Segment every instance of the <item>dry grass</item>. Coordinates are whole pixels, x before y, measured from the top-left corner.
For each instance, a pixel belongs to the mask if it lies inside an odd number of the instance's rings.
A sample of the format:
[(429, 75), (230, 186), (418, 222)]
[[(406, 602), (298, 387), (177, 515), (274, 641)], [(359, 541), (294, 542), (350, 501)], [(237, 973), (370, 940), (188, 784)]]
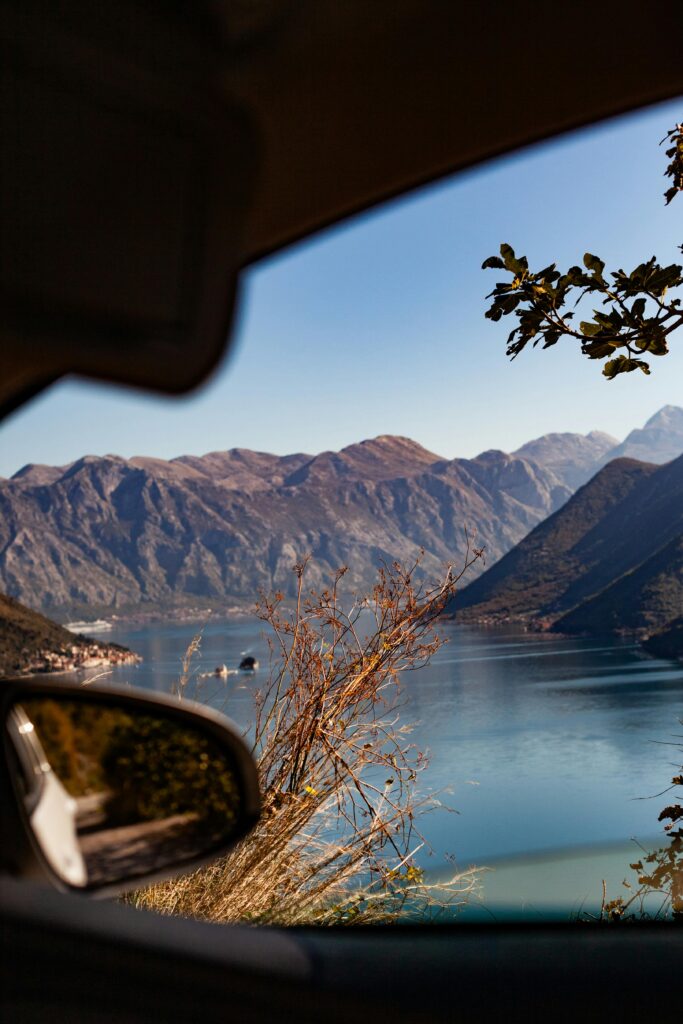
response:
[[(396, 563), (381, 571), (372, 593), (344, 611), (337, 592), (345, 570), (339, 571), (330, 591), (305, 591), (305, 563), (294, 567), (299, 586), (295, 608), (287, 608), (280, 593), (260, 601), (257, 614), (271, 628), (271, 669), (266, 687), (255, 694), (252, 750), (258, 764), (263, 794), (263, 814), (257, 826), (235, 849), (209, 867), (134, 894), (131, 899), (138, 906), (164, 912), (221, 921), (246, 921), (284, 925), (392, 921), (408, 904), (414, 913), (465, 901), (475, 882), (474, 872), (456, 873), (436, 890), (427, 884), (413, 857), (424, 844), (416, 819), (439, 803), (434, 796), (419, 796), (420, 782), (428, 759), (410, 742), (409, 727), (400, 723), (400, 673), (422, 667), (441, 645), (433, 626), (460, 579), (482, 552), (472, 549), (460, 574), (449, 569), (443, 581), (433, 586), (415, 584), (420, 560), (407, 569)], [(184, 661), (179, 695), (189, 692), (191, 658), (200, 644), (197, 638)]]

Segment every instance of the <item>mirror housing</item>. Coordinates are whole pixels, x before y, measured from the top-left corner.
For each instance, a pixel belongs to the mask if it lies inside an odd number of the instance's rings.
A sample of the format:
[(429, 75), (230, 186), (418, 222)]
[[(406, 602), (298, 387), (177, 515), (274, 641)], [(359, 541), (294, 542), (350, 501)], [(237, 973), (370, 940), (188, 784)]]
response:
[(256, 766), (239, 732), (224, 716), (193, 702), (111, 688), (82, 687), (72, 684), (23, 681), (3, 683), (1, 703), (3, 809), (10, 818), (2, 832), (15, 841), (7, 868), (17, 875), (50, 882), (56, 889), (107, 897), (188, 871), (227, 853), (259, 820), (260, 799)]

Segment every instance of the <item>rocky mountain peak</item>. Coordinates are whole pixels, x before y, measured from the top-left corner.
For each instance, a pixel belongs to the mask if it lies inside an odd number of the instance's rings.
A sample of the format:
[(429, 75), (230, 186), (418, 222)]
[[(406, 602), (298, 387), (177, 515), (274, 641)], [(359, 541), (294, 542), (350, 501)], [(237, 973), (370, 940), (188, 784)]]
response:
[(310, 479), (327, 480), (338, 479), (376, 481), (412, 476), (441, 461), (438, 456), (406, 437), (389, 435), (380, 436), (347, 446), (338, 452), (327, 451), (315, 456), (289, 476), (284, 482), (289, 486), (298, 486)]
[(619, 443), (617, 438), (605, 432), (597, 430), (593, 430), (588, 433), (586, 437), (597, 446), (604, 447), (606, 451), (615, 446)]
[(549, 433), (526, 443), (513, 454), (532, 460), (555, 473), (560, 480), (574, 490), (586, 483), (605, 465), (613, 459), (627, 457), (650, 463), (661, 464), (674, 459), (683, 452), (683, 408), (669, 405), (662, 408), (648, 420), (644, 427), (633, 430), (621, 444), (610, 435), (601, 431), (592, 431), (586, 435), (577, 433)]
[(65, 466), (51, 466), (42, 464), (30, 463), (21, 468), (11, 476), (10, 480), (14, 482), (34, 485), (38, 486), (51, 483), (60, 478), (63, 474), (67, 467)]
[(664, 406), (649, 419), (646, 422), (644, 429), (652, 428), (663, 429), (674, 429), (683, 431), (683, 408), (669, 404)]
[(478, 541), (494, 561), (570, 495), (545, 469), (501, 452), (487, 453), (478, 460), (445, 461), (406, 438), (384, 436), (311, 458), (304, 456), (279, 457), (262, 453), (226, 452), (174, 460), (104, 458), (79, 460), (51, 484), (35, 488), (10, 481), (0, 485), (0, 590), (61, 615), (106, 614), (113, 608), (164, 607), (207, 601), (252, 602), (259, 589), (292, 591), (292, 563), (311, 553), (310, 585), (326, 585), (340, 566), (348, 566), (347, 584), (354, 592), (373, 585), (378, 565), (391, 560), (413, 561), (423, 548), (425, 573), (438, 576), (447, 562), (461, 562), (467, 547), (467, 527), (476, 526)]

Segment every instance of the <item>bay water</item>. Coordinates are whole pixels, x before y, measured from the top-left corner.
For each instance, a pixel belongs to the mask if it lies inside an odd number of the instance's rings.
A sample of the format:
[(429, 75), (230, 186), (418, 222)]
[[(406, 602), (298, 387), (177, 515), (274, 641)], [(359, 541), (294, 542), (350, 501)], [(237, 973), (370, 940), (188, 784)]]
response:
[[(402, 722), (414, 724), (411, 741), (428, 754), (430, 763), (421, 780), (449, 809), (429, 813), (420, 824), (432, 850), (421, 853), (434, 867), (453, 856), (460, 865), (589, 844), (623, 843), (631, 837), (650, 837), (661, 829), (656, 819), (663, 801), (653, 797), (668, 786), (678, 751), (670, 745), (683, 731), (683, 665), (646, 657), (635, 643), (609, 637), (584, 639), (538, 636), (507, 628), (474, 628), (443, 621), (438, 632), (447, 640), (427, 666), (402, 676)], [(263, 624), (256, 619), (238, 618), (203, 625), (199, 657), (192, 662), (195, 674), (207, 673), (223, 663), (234, 670), (246, 653), (260, 661), (259, 671), (195, 681), (202, 700), (225, 713), (246, 730), (253, 715), (253, 690), (264, 682), (269, 655)], [(168, 694), (180, 676), (183, 655), (199, 625), (169, 622), (140, 626), (117, 624), (106, 639), (125, 644), (143, 656), (140, 666), (115, 668), (108, 679)]]

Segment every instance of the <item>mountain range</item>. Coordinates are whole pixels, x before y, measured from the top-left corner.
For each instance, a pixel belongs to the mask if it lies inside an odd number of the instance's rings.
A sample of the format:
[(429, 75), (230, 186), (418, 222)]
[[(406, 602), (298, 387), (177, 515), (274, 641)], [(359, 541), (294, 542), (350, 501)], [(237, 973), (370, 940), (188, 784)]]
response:
[(683, 408), (669, 405), (664, 407), (651, 417), (642, 428), (632, 430), (621, 443), (608, 434), (596, 431), (584, 435), (573, 433), (551, 433), (529, 442), (514, 452), (515, 456), (531, 460), (551, 471), (564, 483), (574, 490), (586, 482), (611, 460), (624, 457), (660, 464), (671, 461), (683, 452)]
[(29, 467), (0, 486), (0, 587), (25, 603), (60, 616), (150, 604), (169, 606), (191, 602), (254, 601), (259, 589), (293, 591), (292, 565), (309, 552), (312, 556), (308, 579), (311, 586), (326, 585), (339, 565), (349, 566), (348, 583), (353, 590), (373, 585), (381, 561), (412, 561), (424, 547), (424, 571), (441, 572), (446, 561), (465, 558), (467, 524), (494, 559), (500, 556), (568, 498), (571, 491), (550, 472), (533, 463), (499, 452), (488, 452), (472, 460), (444, 460), (405, 438), (381, 437), (332, 453), (278, 457), (239, 450), (165, 462), (161, 460), (87, 457), (57, 472), (51, 467)]
[(311, 553), (310, 586), (326, 585), (338, 566), (348, 565), (347, 585), (355, 591), (372, 585), (381, 561), (412, 561), (424, 548), (423, 569), (429, 574), (442, 572), (445, 562), (463, 563), (468, 533), (485, 551), (489, 567), (567, 503), (575, 489), (620, 451), (634, 446), (652, 462), (665, 462), (672, 450), (683, 451), (683, 410), (667, 406), (621, 443), (605, 434), (549, 434), (510, 454), (491, 450), (471, 459), (444, 459), (406, 438), (385, 435), (333, 452), (280, 456), (240, 449), (166, 460), (149, 457), (86, 456), (64, 467), (28, 465), (0, 485), (0, 590), (60, 618), (150, 607), (173, 608), (252, 602), (260, 589), (293, 592), (292, 564)]

